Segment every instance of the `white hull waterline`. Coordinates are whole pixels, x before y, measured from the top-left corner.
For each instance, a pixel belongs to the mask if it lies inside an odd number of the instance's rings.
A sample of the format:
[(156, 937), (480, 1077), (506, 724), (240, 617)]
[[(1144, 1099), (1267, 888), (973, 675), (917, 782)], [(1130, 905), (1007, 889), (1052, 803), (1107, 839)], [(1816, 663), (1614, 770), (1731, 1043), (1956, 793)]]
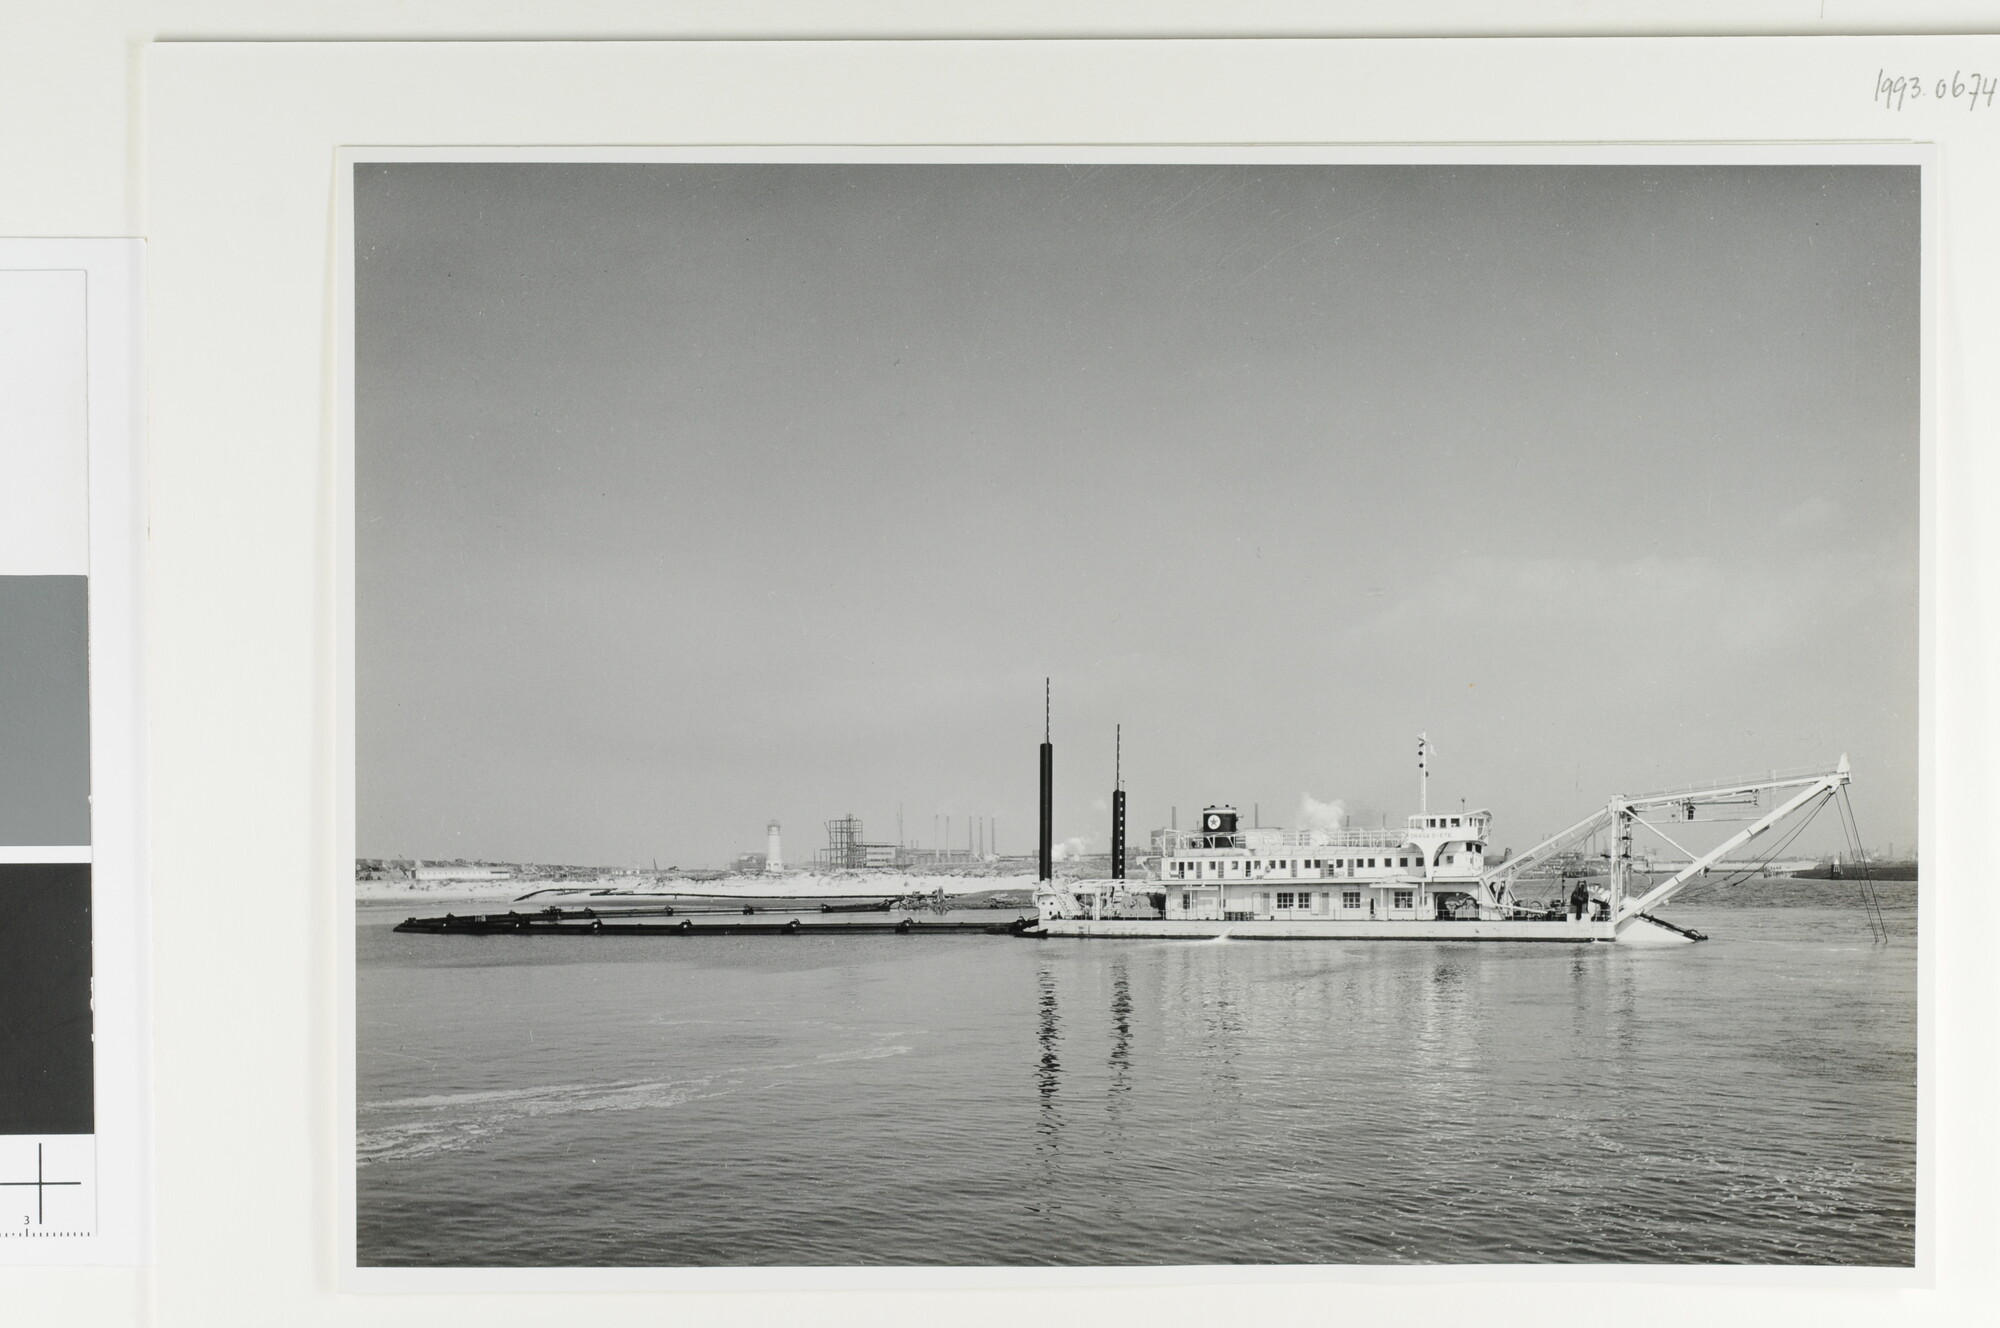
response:
[(1701, 937), (1652, 918), (1629, 920), (1622, 931), (1605, 921), (1393, 921), (1365, 922), (1252, 920), (1244, 922), (1209, 922), (1156, 919), (1055, 919), (1042, 921), (1042, 934), (1053, 937), (1111, 937), (1196, 940), (1329, 940), (1584, 943), (1602, 941), (1661, 946), (1684, 944)]

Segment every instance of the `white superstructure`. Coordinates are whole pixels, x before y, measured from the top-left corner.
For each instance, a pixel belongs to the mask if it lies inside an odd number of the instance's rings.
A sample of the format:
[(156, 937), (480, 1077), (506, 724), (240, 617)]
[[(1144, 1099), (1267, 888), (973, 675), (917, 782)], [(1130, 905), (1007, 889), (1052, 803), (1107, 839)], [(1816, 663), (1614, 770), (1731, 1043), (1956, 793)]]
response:
[(1261, 918), (1338, 917), (1409, 921), (1431, 919), (1475, 907), (1492, 818), (1488, 810), (1412, 815), (1404, 827), (1301, 831), (1238, 828), (1235, 809), (1223, 806), (1203, 810), (1201, 828), (1191, 833), (1168, 832), (1163, 838), (1158, 878), (1166, 893), (1164, 915), (1169, 919), (1248, 921)]

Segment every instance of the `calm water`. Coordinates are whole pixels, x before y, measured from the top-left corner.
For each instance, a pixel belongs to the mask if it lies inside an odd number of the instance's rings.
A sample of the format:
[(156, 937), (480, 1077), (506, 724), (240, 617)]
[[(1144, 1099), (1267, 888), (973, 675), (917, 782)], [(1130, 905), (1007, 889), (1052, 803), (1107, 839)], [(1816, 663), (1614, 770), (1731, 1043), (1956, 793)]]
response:
[(1864, 916), (1824, 883), (1763, 886), (1668, 914), (1716, 938), (1692, 947), (1300, 942), (1027, 941), (1002, 938), (710, 939), (473, 938), (393, 934), (407, 908), (363, 912), (358, 932), (360, 1253), (363, 1265), (1103, 1264), (1625, 1261), (1908, 1265), (1913, 1259), (1916, 1036), (1915, 888), (1883, 886), (1894, 942), (1872, 946)]

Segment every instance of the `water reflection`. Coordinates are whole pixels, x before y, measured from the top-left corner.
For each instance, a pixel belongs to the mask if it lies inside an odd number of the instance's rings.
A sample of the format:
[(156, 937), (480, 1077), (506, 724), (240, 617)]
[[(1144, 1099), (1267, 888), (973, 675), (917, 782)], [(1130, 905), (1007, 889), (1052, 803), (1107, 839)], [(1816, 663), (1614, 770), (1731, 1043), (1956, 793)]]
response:
[[(1159, 958), (1162, 975), (1161, 1013), (1167, 1021), (1164, 1036), (1168, 1046), (1184, 1048), (1210, 1066), (1214, 1081), (1234, 1082), (1235, 1037), (1240, 1031), (1240, 1018), (1228, 987), (1231, 970), (1218, 951), (1225, 949), (1244, 951), (1247, 947), (1225, 942), (1168, 945), (1150, 953)], [(1253, 954), (1246, 953), (1242, 955), (1247, 968)]]
[(1038, 1004), (1037, 1041), (1040, 1055), (1034, 1072), (1039, 1098), (1039, 1116), (1037, 1122), (1038, 1145), (1052, 1150), (1058, 1142), (1061, 1124), (1057, 1096), (1062, 1071), (1058, 1050), (1061, 1022), (1057, 999), (1056, 981), (1052, 966), (1045, 960), (1039, 967), (1038, 978), (1039, 997)]
[(1111, 965), (1112, 984), (1111, 1009), (1113, 1035), (1109, 1056), (1110, 1080), (1107, 1101), (1107, 1109), (1116, 1136), (1122, 1140), (1125, 1102), (1131, 1090), (1132, 1001), (1128, 961), (1121, 954)]

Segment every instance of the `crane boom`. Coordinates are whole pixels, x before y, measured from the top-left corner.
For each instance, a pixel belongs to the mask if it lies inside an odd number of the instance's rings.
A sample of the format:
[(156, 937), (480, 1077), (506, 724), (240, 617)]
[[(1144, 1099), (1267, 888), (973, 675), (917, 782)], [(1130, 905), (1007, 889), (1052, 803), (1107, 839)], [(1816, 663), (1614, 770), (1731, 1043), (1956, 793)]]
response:
[(1829, 795), (1849, 782), (1849, 761), (1844, 754), (1833, 767), (1764, 778), (1753, 778), (1610, 799), (1607, 805), (1481, 875), (1484, 900), (1505, 908), (1507, 891), (1522, 872), (1605, 828), (1637, 823), (1652, 829), (1651, 823), (1639, 820), (1638, 813), (1659, 807), (1688, 807), (1690, 818), (1696, 805), (1727, 805), (1760, 801), (1763, 793), (1795, 788), (1800, 792), (1709, 852), (1695, 856), (1688, 866), (1636, 898), (1624, 898), (1615, 885), (1617, 921), (1665, 903), (1683, 886), (1738, 847), (1761, 834), (1818, 797)]
[[(1764, 782), (1759, 785), (1741, 785), (1718, 791), (1725, 795), (1759, 789), (1774, 789), (1804, 785), (1799, 793), (1706, 853), (1695, 859), (1684, 868), (1637, 898), (1621, 900), (1615, 922), (1664, 904), (1690, 880), (1740, 846), (1759, 835), (1817, 798), (1830, 796), (1849, 781), (1851, 769), (1844, 754), (1834, 769), (1814, 776)], [(1664, 796), (1624, 805), (1653, 805), (1689, 800), (1688, 795)]]

